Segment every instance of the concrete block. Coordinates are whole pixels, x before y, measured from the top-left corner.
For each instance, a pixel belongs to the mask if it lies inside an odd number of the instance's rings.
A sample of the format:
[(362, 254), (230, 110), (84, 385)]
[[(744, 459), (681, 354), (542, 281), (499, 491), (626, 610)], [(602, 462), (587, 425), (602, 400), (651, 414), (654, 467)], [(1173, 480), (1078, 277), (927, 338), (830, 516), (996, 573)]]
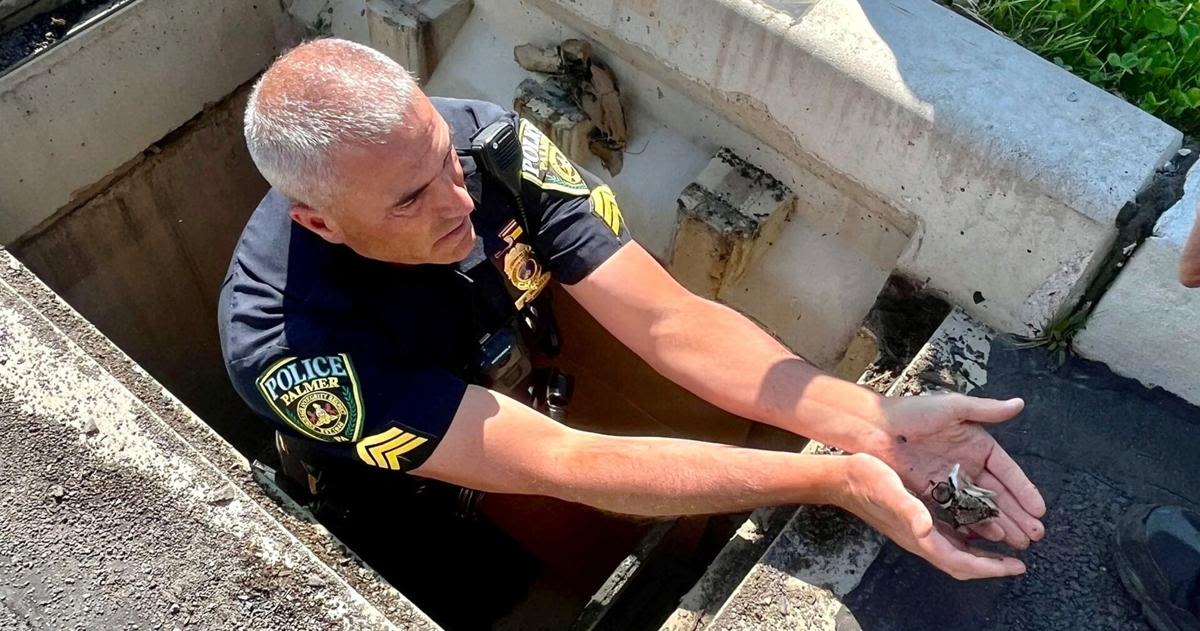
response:
[[(661, 261), (668, 262), (678, 220), (678, 197), (723, 146), (772, 174), (800, 198), (790, 220), (785, 222), (778, 239), (730, 294), (726, 302), (764, 325), (792, 349), (824, 368), (834, 367), (917, 228), (917, 218), (886, 203), (879, 196), (817, 162), (797, 162), (713, 110), (707, 101), (684, 92), (646, 72), (641, 59), (624, 58), (596, 44), (593, 53), (620, 78), (621, 96), (631, 127), (624, 168), (618, 175), (603, 177), (616, 193), (634, 238)], [(471, 17), (427, 87), (434, 94), (508, 102), (515, 86), (531, 76), (513, 61), (513, 46), (527, 43), (549, 47), (570, 38), (592, 37), (567, 27), (536, 9), (513, 11), (511, 3), (494, 0), (478, 0)], [(604, 168), (595, 156), (571, 156), (594, 174), (604, 174)]]
[(278, 3), (221, 0), (201, 3), (135, 2), (0, 78), (0, 117), (4, 130), (0, 154), (0, 244), (8, 244), (61, 209), (86, 199), (94, 185), (203, 110), (207, 104), (220, 101), (265, 68), (280, 50), (297, 40), (297, 28)]
[(1200, 328), (1197, 324), (1197, 316), (1200, 312), (1200, 290), (1184, 288), (1178, 278), (1180, 255), (1194, 221), (1200, 220), (1200, 166), (1193, 166), (1187, 177), (1184, 196), (1160, 218), (1153, 235), (1140, 246), (1097, 306), (1086, 327), (1075, 339), (1075, 349), (1083, 356), (1103, 362), (1119, 374), (1136, 379), (1149, 386), (1159, 386), (1195, 404), (1200, 404)]
[(513, 109), (521, 116), (533, 123), (555, 143), (572, 161), (582, 162), (590, 156), (589, 141), (595, 125), (585, 112), (574, 103), (562, 82), (553, 76), (541, 79), (527, 78), (518, 85), (513, 102)]
[(696, 181), (684, 189), (678, 200), (679, 221), (671, 251), (671, 271), (680, 282), (698, 295), (714, 299), (725, 298), (731, 288), (770, 246), (778, 236), (785, 219), (795, 205), (796, 196), (775, 178), (726, 149), (722, 149), (699, 175)]
[(426, 82), (433, 73), (445, 52), (455, 38), (469, 14), (473, 5), (472, 0), (368, 0), (366, 7), (369, 44), (392, 58), (419, 77), (422, 83)]
[[(1075, 299), (1113, 238), (1112, 221), (1180, 144), (1182, 134), (1162, 122), (1008, 41), (926, 0), (834, 0), (800, 3), (777, 0), (597, 0), (526, 0), (530, 4), (667, 85), (708, 106), (796, 164), (847, 191), (855, 191), (921, 221), (921, 231), (899, 263), (901, 271), (922, 279), (989, 323), (1009, 332), (1043, 327)], [(688, 130), (697, 138), (715, 132), (704, 126)]]

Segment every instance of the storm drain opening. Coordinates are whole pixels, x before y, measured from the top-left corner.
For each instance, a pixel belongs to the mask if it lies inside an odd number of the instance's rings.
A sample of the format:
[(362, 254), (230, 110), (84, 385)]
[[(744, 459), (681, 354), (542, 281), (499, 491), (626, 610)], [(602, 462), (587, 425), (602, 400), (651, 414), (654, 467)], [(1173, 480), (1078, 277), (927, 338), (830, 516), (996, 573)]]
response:
[[(246, 155), (239, 125), (246, 87), (146, 150), (138, 163), (96, 196), (11, 244), (12, 253), (250, 460), (279, 469), (269, 425), (254, 416), (231, 388), (217, 345), (216, 300), (229, 255), (249, 213), (268, 188)], [(656, 628), (740, 523), (738, 516), (687, 519), (666, 524), (619, 517), (546, 498), (483, 497), (480, 520), (462, 523), (444, 515), (433, 519), (406, 507), (421, 507), (420, 498), (379, 497), (380, 514), (329, 519), (325, 525), (426, 613), (447, 628), (477, 628), (481, 625), (572, 627), (587, 609), (587, 628), (599, 628), (603, 619)], [(696, 437), (734, 444), (745, 442), (751, 424), (723, 413), (664, 380), (606, 333), (562, 293), (557, 300), (566, 343), (559, 365), (576, 376), (577, 389), (570, 416), (577, 427), (603, 430), (605, 419), (624, 418), (622, 432)], [(611, 588), (607, 598), (593, 598), (624, 561), (629, 581), (641, 574), (638, 598), (615, 607), (618, 590)]]

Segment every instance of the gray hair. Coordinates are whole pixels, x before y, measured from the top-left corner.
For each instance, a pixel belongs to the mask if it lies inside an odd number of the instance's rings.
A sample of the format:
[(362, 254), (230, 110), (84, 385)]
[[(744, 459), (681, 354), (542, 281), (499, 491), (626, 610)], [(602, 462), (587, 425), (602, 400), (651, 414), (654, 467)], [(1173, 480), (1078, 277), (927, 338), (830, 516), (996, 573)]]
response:
[(295, 201), (319, 208), (328, 204), (336, 193), (336, 177), (331, 163), (332, 151), (338, 147), (377, 143), (404, 123), (413, 95), (419, 92), (411, 73), (382, 53), (361, 44), (333, 38), (313, 41), (298, 46), (277, 59), (256, 83), (249, 97), (244, 118), (244, 133), (251, 157), (264, 178), (280, 192)]

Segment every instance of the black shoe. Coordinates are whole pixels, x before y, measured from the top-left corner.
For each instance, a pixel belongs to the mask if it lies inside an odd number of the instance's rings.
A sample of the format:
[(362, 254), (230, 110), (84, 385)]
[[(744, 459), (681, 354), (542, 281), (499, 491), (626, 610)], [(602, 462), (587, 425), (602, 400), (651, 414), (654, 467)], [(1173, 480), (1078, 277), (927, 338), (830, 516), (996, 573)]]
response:
[(1175, 506), (1143, 506), (1134, 506), (1118, 523), (1116, 535), (1116, 564), (1120, 578), (1127, 589), (1141, 605), (1148, 622), (1156, 631), (1200, 631), (1200, 514)]

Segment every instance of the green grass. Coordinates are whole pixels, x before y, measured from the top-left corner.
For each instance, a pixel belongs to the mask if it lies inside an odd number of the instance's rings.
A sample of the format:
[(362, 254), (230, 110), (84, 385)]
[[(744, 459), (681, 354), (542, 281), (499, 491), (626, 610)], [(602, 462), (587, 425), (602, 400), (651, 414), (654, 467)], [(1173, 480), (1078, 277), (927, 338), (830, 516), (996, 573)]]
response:
[(996, 28), (1031, 50), (1099, 86), (1109, 90), (1193, 136), (1200, 135), (1200, 0), (1185, 2), (1174, 0), (976, 0), (979, 14)]

